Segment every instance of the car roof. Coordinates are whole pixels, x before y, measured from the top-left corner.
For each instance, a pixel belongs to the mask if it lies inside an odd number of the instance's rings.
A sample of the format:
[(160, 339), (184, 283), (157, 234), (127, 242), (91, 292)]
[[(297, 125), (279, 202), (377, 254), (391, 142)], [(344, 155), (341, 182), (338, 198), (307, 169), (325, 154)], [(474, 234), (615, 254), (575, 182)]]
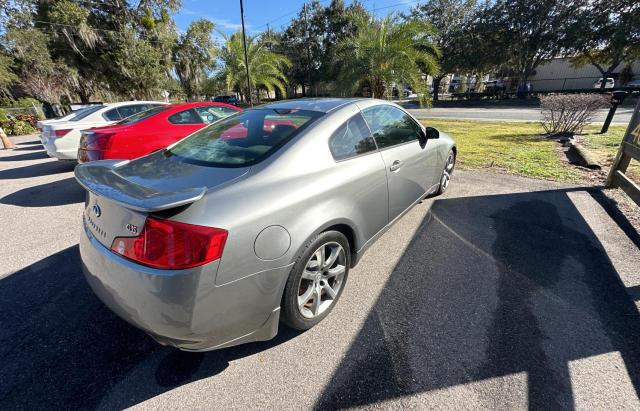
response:
[(289, 109), (308, 110), (327, 113), (340, 107), (357, 102), (358, 101), (364, 100), (364, 98), (303, 98), (299, 99), (285, 100), (265, 104), (257, 107), (257, 108), (280, 109)]
[(103, 105), (106, 107), (116, 107), (134, 104), (167, 104), (169, 103), (158, 101), (142, 101), (137, 100), (133, 101), (127, 101), (121, 102), (107, 103)]
[(201, 101), (197, 102), (177, 103), (170, 104), (169, 107), (173, 109), (176, 108), (186, 109), (189, 108), (201, 106), (226, 107), (235, 108), (233, 109), (237, 108), (224, 103), (217, 102), (205, 101)]

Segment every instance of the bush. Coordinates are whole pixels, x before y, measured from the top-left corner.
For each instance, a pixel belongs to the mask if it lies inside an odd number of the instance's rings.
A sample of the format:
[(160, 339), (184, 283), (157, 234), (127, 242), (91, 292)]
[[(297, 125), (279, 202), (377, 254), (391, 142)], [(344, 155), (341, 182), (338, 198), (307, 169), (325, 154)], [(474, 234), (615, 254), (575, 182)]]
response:
[(610, 106), (611, 98), (609, 95), (601, 94), (581, 93), (583, 94), (553, 94), (540, 97), (540, 103), (543, 119), (542, 125), (546, 132), (552, 135), (573, 134), (582, 132), (583, 128), (589, 123), (598, 109)]
[(30, 108), (34, 105), (39, 108), (42, 104), (39, 100), (29, 97), (22, 97), (14, 100), (4, 96), (0, 98), (0, 107), (17, 108)]
[(15, 116), (3, 119), (0, 119), (0, 125), (3, 129), (7, 135), (17, 136), (22, 135), (33, 133), (37, 131), (36, 126), (38, 119), (36, 115), (30, 115), (20, 114)]
[(30, 123), (23, 121), (15, 121), (12, 128), (11, 128), (7, 134), (15, 136), (30, 134), (35, 132), (36, 128), (31, 125)]
[(15, 120), (29, 123), (33, 128), (36, 128), (39, 118), (37, 115), (29, 114), (19, 114), (15, 116)]

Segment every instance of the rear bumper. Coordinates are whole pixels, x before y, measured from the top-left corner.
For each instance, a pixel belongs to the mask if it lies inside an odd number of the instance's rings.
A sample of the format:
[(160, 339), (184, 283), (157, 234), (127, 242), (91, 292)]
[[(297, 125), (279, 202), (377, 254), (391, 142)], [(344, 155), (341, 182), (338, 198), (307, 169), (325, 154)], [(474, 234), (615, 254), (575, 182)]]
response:
[(214, 285), (218, 261), (193, 269), (173, 271), (159, 270), (138, 265), (118, 256), (99, 243), (85, 228), (81, 236), (80, 247), (83, 271), (88, 282), (95, 293), (109, 308), (126, 321), (145, 331), (160, 343), (191, 351), (206, 351), (254, 341), (264, 341), (272, 338), (277, 334), (281, 296), (290, 266), (256, 273), (224, 285)]
[(80, 148), (77, 153), (77, 158), (79, 163), (85, 163), (94, 161), (103, 160), (104, 158), (104, 151), (88, 150)]
[(44, 138), (43, 145), (47, 153), (50, 157), (55, 158), (62, 160), (77, 160), (77, 149), (72, 149), (60, 147), (55, 141), (51, 141), (50, 139)]

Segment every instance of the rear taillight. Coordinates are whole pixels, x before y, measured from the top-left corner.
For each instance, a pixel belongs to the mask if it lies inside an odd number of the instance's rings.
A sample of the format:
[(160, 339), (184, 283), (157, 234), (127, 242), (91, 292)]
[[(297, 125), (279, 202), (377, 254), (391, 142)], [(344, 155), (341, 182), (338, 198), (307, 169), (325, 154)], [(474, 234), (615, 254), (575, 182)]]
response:
[(56, 138), (59, 138), (64, 136), (70, 132), (72, 130), (70, 129), (57, 129), (59, 130), (54, 130), (54, 134)]
[(82, 134), (80, 145), (80, 148), (88, 150), (108, 150), (111, 144), (111, 137), (116, 133), (104, 133), (90, 132), (86, 132)]
[(181, 269), (199, 266), (218, 259), (221, 257), (227, 237), (227, 231), (222, 229), (189, 224), (168, 220), (164, 220), (148, 217), (140, 234), (136, 237), (119, 237), (114, 240), (111, 247), (112, 251), (128, 259), (143, 265), (161, 269)]

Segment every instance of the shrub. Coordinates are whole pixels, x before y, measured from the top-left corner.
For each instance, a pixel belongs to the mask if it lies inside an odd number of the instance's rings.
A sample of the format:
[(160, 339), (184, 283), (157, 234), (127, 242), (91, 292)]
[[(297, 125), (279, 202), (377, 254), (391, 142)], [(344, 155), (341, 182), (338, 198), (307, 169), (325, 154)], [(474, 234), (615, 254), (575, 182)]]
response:
[(10, 135), (16, 136), (28, 134), (36, 132), (36, 128), (34, 127), (29, 123), (25, 121), (15, 121), (12, 128), (10, 130)]
[(583, 94), (557, 94), (542, 96), (540, 98), (540, 103), (543, 119), (542, 126), (548, 134), (555, 135), (580, 133), (585, 126), (590, 122), (597, 110), (609, 106), (611, 99), (610, 95), (600, 94), (581, 93)]
[(39, 100), (29, 97), (22, 97), (14, 100), (4, 96), (0, 98), (0, 107), (19, 108), (30, 108), (34, 105), (39, 108), (42, 104)]
[(7, 135), (17, 136), (22, 135), (33, 133), (37, 131), (36, 127), (37, 117), (32, 115), (20, 115), (4, 120), (0, 120), (0, 125), (3, 129)]
[(37, 115), (31, 114), (19, 114), (15, 116), (15, 120), (29, 123), (33, 128), (36, 128), (39, 118)]

